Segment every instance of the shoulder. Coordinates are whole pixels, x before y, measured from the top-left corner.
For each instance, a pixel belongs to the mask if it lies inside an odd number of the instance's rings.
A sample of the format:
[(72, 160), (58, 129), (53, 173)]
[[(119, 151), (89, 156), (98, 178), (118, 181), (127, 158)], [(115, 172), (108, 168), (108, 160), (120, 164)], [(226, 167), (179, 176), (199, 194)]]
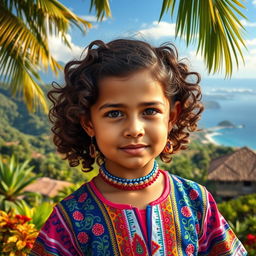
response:
[(192, 201), (196, 196), (198, 194), (196, 193), (197, 191), (200, 195), (197, 196), (205, 197), (208, 192), (206, 188), (202, 185), (194, 181), (180, 177), (181, 176), (174, 175), (169, 173), (170, 180), (172, 188), (181, 192), (188, 194), (188, 195)]
[[(83, 185), (71, 194), (59, 202), (56, 206), (58, 208), (67, 213), (74, 212), (72, 211), (77, 210), (84, 209), (85, 205), (93, 204), (94, 201), (95, 203), (95, 195), (93, 191), (90, 186), (90, 183), (84, 183)], [(87, 210), (88, 210), (91, 208), (89, 207)]]

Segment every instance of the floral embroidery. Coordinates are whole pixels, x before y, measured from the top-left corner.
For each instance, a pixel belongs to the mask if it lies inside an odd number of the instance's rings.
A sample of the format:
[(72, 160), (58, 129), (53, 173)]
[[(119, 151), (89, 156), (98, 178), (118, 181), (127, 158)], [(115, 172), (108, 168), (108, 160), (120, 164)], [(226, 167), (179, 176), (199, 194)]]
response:
[(77, 237), (80, 243), (84, 244), (88, 242), (89, 239), (87, 233), (83, 232), (79, 232), (81, 233), (78, 233)]
[(196, 189), (191, 189), (189, 193), (189, 196), (191, 200), (196, 200), (197, 199), (199, 195), (198, 191), (194, 190)]
[(191, 217), (192, 215), (192, 213), (189, 207), (187, 206), (183, 206), (181, 209), (181, 214), (182, 212), (183, 216), (187, 217)]
[(186, 252), (188, 256), (193, 256), (193, 255), (195, 248), (193, 244), (188, 244), (188, 246), (186, 248)]
[(80, 202), (81, 203), (85, 201), (88, 195), (87, 193), (82, 193), (79, 197), (78, 202)]
[(103, 234), (104, 232), (104, 226), (102, 224), (98, 223), (97, 223), (93, 225), (92, 230), (93, 234), (97, 236), (99, 236)]
[(79, 211), (76, 211), (72, 214), (74, 219), (78, 221), (82, 221), (84, 218), (83, 214)]

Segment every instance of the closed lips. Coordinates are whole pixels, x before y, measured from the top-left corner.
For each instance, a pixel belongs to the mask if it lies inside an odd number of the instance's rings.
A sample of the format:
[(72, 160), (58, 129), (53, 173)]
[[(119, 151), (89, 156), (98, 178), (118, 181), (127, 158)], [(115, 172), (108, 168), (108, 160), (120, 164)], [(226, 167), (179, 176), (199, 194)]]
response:
[(140, 144), (136, 145), (128, 145), (120, 148), (123, 149), (134, 149), (147, 147), (148, 146), (143, 144)]

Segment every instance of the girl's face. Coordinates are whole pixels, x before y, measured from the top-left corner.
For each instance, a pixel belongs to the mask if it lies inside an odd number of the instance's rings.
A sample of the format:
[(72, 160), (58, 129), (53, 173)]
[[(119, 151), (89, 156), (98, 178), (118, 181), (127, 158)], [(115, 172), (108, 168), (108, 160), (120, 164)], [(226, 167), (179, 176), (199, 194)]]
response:
[(108, 77), (101, 80), (99, 84), (99, 97), (96, 103), (91, 108), (91, 121), (87, 123), (85, 129), (89, 136), (95, 136), (99, 149), (105, 157), (106, 165), (107, 169), (118, 176), (128, 178), (135, 172), (142, 175), (150, 170), (153, 166), (154, 158), (158, 156), (162, 151), (166, 144), (168, 134), (171, 130), (179, 112), (179, 103), (176, 103), (170, 111), (170, 104), (163, 92), (162, 85), (152, 77), (151, 72), (147, 70), (143, 70), (124, 77)]

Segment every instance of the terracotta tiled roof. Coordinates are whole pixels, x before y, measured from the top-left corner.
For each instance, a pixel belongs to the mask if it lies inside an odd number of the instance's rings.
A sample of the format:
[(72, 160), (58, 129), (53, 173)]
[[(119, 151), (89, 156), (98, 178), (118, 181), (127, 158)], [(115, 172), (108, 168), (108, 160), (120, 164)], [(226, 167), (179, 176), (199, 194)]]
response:
[(243, 147), (232, 153), (218, 158), (213, 160), (210, 165), (208, 173), (208, 180), (229, 181), (256, 181), (256, 153), (247, 147)]
[(64, 181), (54, 180), (56, 179), (51, 179), (47, 177), (44, 177), (37, 179), (35, 182), (29, 185), (25, 188), (25, 191), (34, 192), (38, 192), (43, 195), (47, 196), (52, 197), (57, 195), (59, 190), (63, 189), (65, 187), (72, 185), (72, 183)]

